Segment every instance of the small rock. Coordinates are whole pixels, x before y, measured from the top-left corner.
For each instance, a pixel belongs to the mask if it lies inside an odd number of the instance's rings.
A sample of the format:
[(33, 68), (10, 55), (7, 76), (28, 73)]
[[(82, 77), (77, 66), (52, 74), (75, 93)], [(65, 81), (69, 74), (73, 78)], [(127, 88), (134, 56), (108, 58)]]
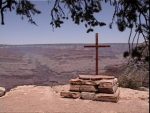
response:
[(143, 91), (149, 91), (149, 89), (145, 87), (139, 87), (138, 90)]
[(4, 95), (5, 95), (6, 89), (4, 87), (0, 87), (0, 97)]
[(143, 96), (142, 97), (138, 97), (139, 99), (143, 100), (147, 100), (149, 99)]

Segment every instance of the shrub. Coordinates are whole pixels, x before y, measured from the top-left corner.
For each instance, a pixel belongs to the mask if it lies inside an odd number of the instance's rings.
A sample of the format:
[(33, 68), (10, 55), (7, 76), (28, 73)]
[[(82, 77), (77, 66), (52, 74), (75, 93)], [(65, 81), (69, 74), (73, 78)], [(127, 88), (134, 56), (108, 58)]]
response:
[(122, 87), (134, 89), (139, 89), (137, 88), (141, 87), (141, 84), (136, 81), (132, 78), (127, 78), (129, 77), (126, 76), (122, 77), (119, 81), (119, 85)]

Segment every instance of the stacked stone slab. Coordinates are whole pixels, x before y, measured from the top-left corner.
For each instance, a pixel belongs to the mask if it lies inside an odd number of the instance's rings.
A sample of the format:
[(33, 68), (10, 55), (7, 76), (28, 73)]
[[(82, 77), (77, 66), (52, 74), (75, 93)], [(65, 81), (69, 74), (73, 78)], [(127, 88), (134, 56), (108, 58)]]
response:
[(69, 91), (63, 91), (59, 94), (63, 97), (68, 98), (75, 98), (73, 99), (79, 98), (89, 100), (101, 101), (114, 102), (118, 102), (119, 97), (120, 93), (118, 86), (118, 79), (113, 76), (97, 75), (79, 75), (79, 77), (75, 79), (71, 79), (70, 82), (70, 87)]

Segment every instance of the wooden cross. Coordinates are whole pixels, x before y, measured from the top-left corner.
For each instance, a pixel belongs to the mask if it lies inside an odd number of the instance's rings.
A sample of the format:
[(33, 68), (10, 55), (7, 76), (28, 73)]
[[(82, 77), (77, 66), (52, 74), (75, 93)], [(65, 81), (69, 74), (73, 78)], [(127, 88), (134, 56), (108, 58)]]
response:
[(95, 45), (88, 45), (83, 47), (88, 47), (92, 48), (95, 47), (96, 49), (96, 75), (98, 75), (98, 48), (101, 47), (110, 47), (110, 45), (98, 45), (98, 33), (96, 33), (96, 41)]

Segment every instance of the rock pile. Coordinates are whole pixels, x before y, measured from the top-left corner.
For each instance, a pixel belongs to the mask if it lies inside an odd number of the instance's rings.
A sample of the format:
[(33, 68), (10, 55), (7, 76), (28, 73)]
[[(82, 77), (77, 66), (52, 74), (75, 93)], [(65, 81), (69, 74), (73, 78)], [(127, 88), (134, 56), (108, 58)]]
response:
[(69, 91), (63, 91), (59, 94), (63, 97), (68, 98), (75, 98), (73, 99), (79, 98), (87, 100), (103, 101), (112, 102), (118, 102), (120, 92), (118, 86), (118, 79), (113, 76), (96, 75), (79, 75), (79, 77), (75, 79), (71, 79), (70, 82), (70, 87)]

